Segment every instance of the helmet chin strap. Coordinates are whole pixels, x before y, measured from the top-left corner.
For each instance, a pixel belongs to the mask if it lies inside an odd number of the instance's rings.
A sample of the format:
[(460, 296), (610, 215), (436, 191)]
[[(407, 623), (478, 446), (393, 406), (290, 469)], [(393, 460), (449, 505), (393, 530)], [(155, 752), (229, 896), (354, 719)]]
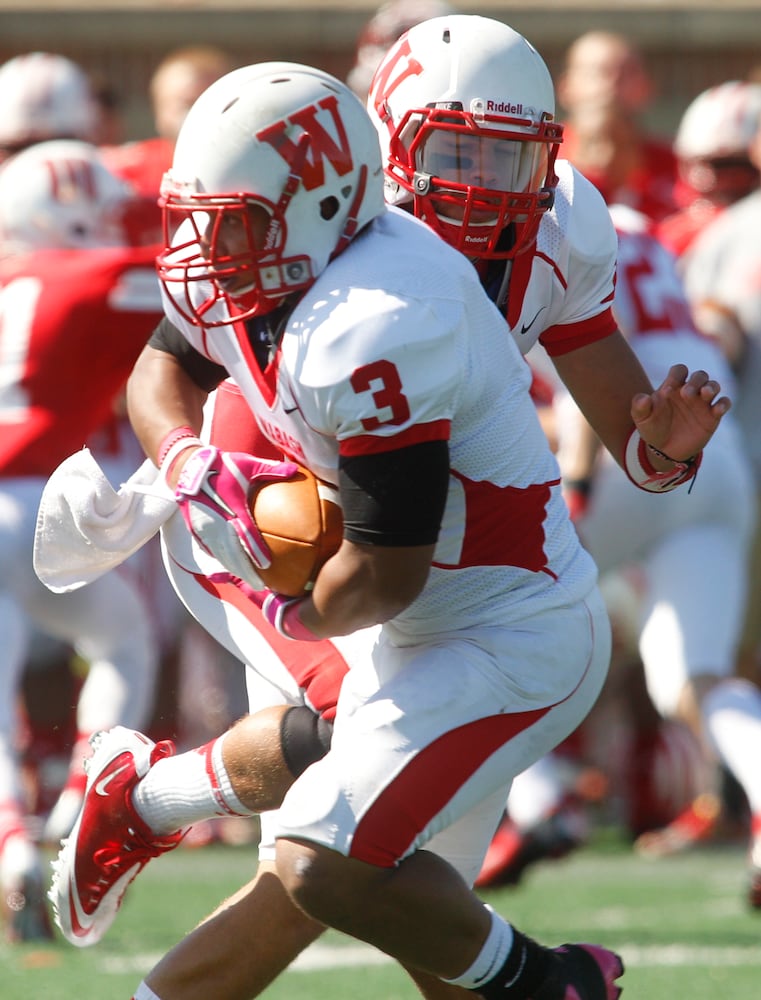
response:
[(357, 230), (359, 209), (363, 200), (367, 183), (368, 169), (366, 165), (361, 166), (356, 192), (352, 201), (343, 231), (330, 257), (330, 261), (338, 256), (348, 245), (354, 237)]

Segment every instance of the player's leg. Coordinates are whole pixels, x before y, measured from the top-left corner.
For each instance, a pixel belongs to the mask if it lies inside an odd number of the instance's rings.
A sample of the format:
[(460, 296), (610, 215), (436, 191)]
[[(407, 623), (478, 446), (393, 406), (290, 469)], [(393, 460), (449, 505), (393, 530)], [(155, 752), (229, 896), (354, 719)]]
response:
[(193, 931), (180, 941), (151, 971), (136, 994), (139, 999), (147, 986), (160, 1000), (207, 1000), (211, 996), (223, 1000), (245, 1000), (258, 995), (310, 944), (322, 933), (324, 927), (310, 919), (296, 907), (283, 889), (274, 870), (274, 862), (261, 861), (254, 879), (222, 904)]
[[(607, 619), (600, 598), (592, 597), (593, 612), (579, 608), (534, 620), (533, 628), (476, 635), (427, 646), (400, 648), (387, 643), (377, 649), (371, 672), (386, 679), (376, 697), (368, 698), (369, 679), (352, 671), (344, 683), (330, 752), (296, 781), (279, 812), (278, 872), (297, 903), (314, 918), (372, 944), (402, 962), (487, 996), (504, 996), (505, 985), (515, 978), (514, 997), (534, 996), (550, 985), (593, 983), (588, 997), (603, 1000), (618, 995), (613, 981), (622, 971), (617, 957), (573, 949), (560, 955), (531, 941), (484, 906), (469, 887), (483, 857), (481, 841), (459, 871), (429, 850), (434, 835), (466, 817), (479, 803), (504, 801), (511, 778), (573, 731), (592, 706), (602, 686), (610, 652)], [(541, 692), (531, 684), (543, 685), (542, 676), (554, 679)], [(522, 698), (515, 689), (518, 676), (524, 685)], [(557, 682), (555, 699), (545, 697)]]
[(43, 888), (44, 880), (42, 859), (26, 827), (26, 812), (20, 766), (16, 750), (19, 724), (19, 693), (30, 640), (30, 625), (26, 612), (26, 596), (39, 585), (34, 575), (31, 559), (35, 514), (42, 487), (40, 480), (15, 479), (3, 481), (0, 492), (0, 657), (0, 912), (6, 935), (12, 940), (31, 940), (48, 938), (52, 935)]
[(89, 740), (94, 733), (120, 725), (141, 730), (146, 726), (152, 709), (159, 661), (157, 636), (150, 609), (136, 582), (125, 572), (115, 570), (74, 592), (54, 595), (41, 585), (31, 604), (35, 620), (51, 633), (69, 641), (88, 666), (87, 676), (79, 696), (77, 708), (77, 735), (66, 785), (46, 824), (44, 835), (46, 840), (56, 843), (71, 831), (82, 803), (86, 780), (82, 761), (90, 755)]
[[(753, 847), (761, 819), (761, 777), (755, 764), (761, 753), (761, 693), (755, 684), (733, 677), (735, 644), (743, 605), (743, 552), (731, 528), (695, 528), (692, 535), (684, 532), (658, 549), (648, 570), (652, 583), (649, 599), (652, 610), (642, 636), (642, 651), (651, 697), (663, 716), (678, 715), (691, 724), (736, 779), (746, 794), (753, 818)], [(751, 872), (751, 902), (756, 907), (756, 866), (754, 861)], [(674, 580), (675, 557), (681, 572)], [(723, 572), (718, 576), (712, 567), (723, 566)]]

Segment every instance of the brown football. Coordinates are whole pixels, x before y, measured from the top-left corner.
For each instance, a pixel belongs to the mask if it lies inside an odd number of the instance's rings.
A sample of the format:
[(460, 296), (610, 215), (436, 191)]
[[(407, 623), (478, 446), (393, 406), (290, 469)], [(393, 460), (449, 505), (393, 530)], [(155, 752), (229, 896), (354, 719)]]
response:
[(270, 589), (288, 596), (301, 596), (310, 590), (320, 568), (338, 549), (342, 541), (343, 529), (342, 513), (335, 488), (321, 481), (303, 466), (292, 478), (265, 482), (256, 489), (250, 499), (252, 516), (270, 550), (272, 561), (269, 567), (258, 572), (263, 581)]

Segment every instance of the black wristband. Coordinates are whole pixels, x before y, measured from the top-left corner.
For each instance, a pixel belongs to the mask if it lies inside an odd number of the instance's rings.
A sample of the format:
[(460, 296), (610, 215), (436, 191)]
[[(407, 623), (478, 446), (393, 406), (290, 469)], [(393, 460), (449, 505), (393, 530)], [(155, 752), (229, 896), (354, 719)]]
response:
[(654, 454), (663, 459), (688, 468), (692, 466), (697, 461), (697, 454), (685, 459), (679, 460), (673, 458), (651, 444), (647, 442), (647, 448), (651, 450)]

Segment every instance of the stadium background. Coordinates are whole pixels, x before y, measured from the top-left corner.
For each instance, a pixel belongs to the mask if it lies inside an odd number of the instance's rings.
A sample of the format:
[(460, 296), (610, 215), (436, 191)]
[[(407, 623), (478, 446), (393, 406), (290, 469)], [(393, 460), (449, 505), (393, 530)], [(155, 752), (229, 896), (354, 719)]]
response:
[[(163, 55), (181, 45), (208, 43), (226, 48), (239, 65), (276, 58), (317, 65), (343, 78), (351, 67), (358, 32), (378, 5), (370, 0), (95, 0), (0, 0), (0, 61), (34, 50), (60, 52), (100, 75), (111, 86), (121, 103), (128, 138), (141, 138), (153, 134), (146, 93), (148, 78)], [(761, 0), (618, 0), (602, 4), (596, 0), (535, 0), (527, 2), (459, 0), (458, 10), (500, 18), (525, 35), (540, 50), (554, 75), (559, 71), (566, 46), (577, 36), (594, 27), (622, 32), (641, 46), (658, 89), (658, 99), (649, 113), (649, 125), (666, 134), (672, 132), (689, 101), (708, 85), (743, 76), (761, 64)]]

